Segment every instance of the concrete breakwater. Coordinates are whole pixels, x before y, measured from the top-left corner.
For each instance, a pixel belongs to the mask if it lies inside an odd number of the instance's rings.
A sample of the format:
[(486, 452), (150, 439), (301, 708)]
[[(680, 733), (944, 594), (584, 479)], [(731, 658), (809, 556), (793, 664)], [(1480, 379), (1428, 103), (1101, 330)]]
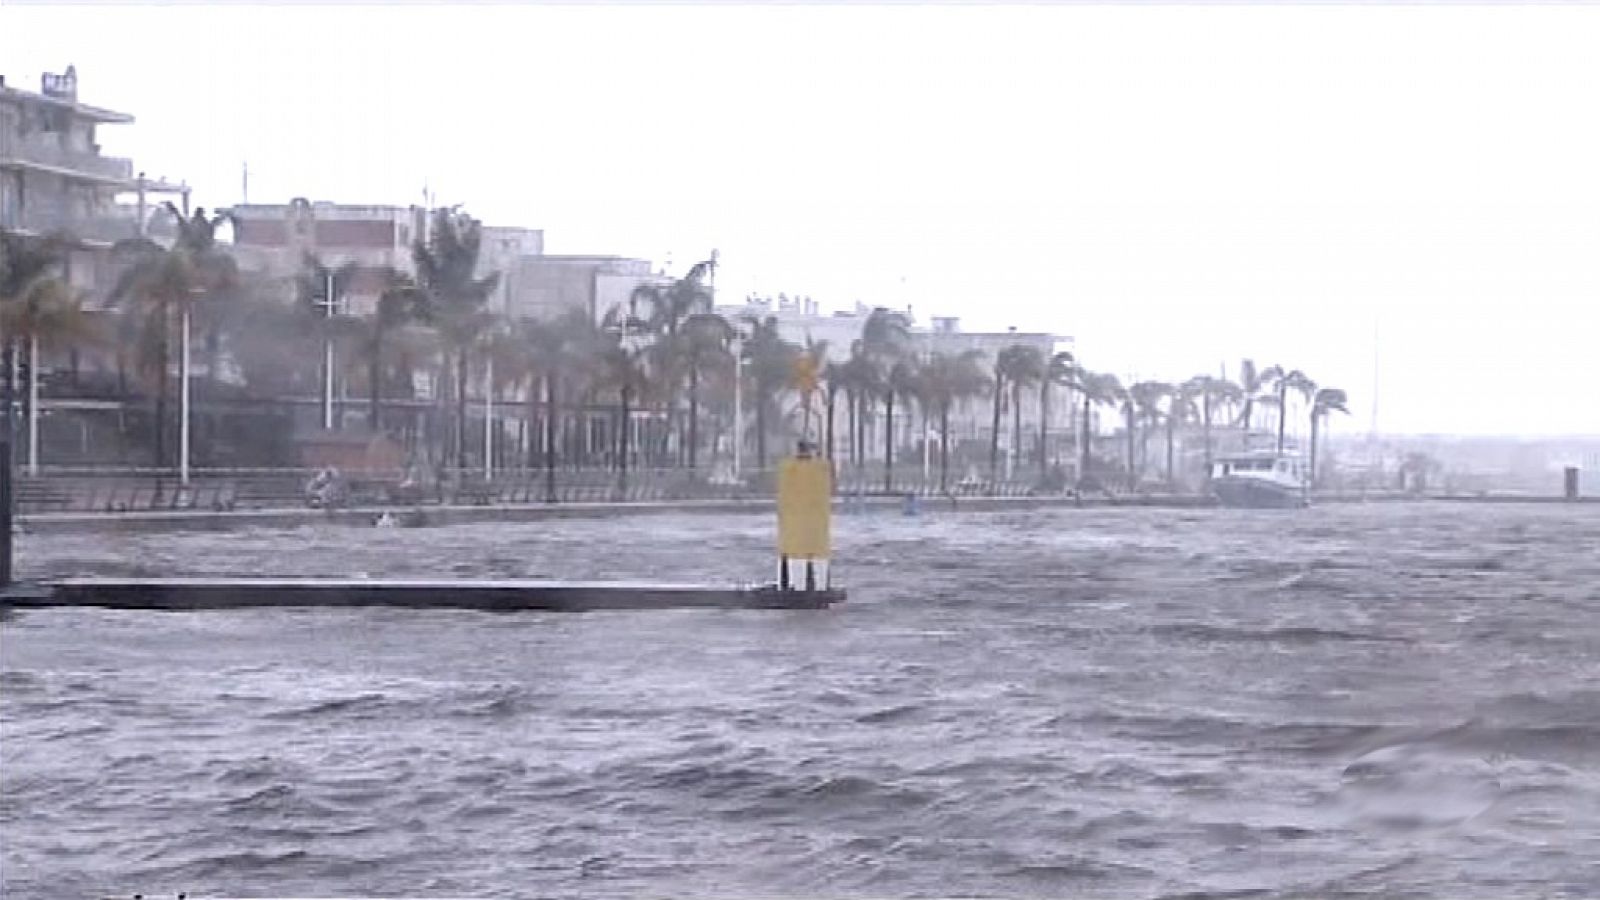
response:
[[(412, 507), (374, 506), (324, 510), (297, 508), (238, 510), (168, 510), (125, 512), (46, 512), (18, 516), (20, 529), (33, 534), (226, 531), (254, 528), (294, 528), (323, 524), (370, 527), (386, 514), (397, 524), (436, 526), (480, 522), (524, 522), (674, 514), (772, 513), (774, 506), (770, 499), (670, 500), (657, 501), (440, 505)], [(883, 514), (1076, 508), (1090, 509), (1129, 508), (1202, 509), (1216, 505), (1210, 498), (1191, 494), (1157, 494), (1072, 497), (1068, 495), (1000, 496), (929, 496), (878, 495), (837, 497), (836, 508), (843, 515), (860, 512)], [(1332, 494), (1315, 496), (1313, 504), (1409, 503), (1524, 504), (1600, 503), (1600, 497), (1584, 497), (1573, 500), (1553, 495), (1417, 495), (1397, 493), (1378, 494)]]

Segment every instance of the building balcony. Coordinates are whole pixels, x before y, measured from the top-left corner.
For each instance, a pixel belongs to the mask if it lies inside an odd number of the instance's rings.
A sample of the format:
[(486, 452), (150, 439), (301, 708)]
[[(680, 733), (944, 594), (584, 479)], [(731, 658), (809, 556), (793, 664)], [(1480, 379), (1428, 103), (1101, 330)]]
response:
[(137, 218), (132, 210), (122, 211), (110, 210), (90, 215), (69, 215), (56, 210), (8, 209), (0, 208), (0, 228), (41, 235), (63, 233), (85, 242), (109, 245), (121, 240), (135, 238), (138, 234)]
[(46, 172), (68, 178), (119, 185), (125, 185), (132, 181), (132, 160), (64, 149), (54, 135), (22, 137), (11, 131), (0, 131), (0, 168), (14, 168)]

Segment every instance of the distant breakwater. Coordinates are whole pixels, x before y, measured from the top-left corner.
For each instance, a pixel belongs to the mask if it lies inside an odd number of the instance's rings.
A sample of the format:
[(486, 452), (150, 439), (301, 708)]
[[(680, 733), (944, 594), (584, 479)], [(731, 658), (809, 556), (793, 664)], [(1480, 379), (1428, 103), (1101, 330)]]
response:
[[(528, 522), (674, 514), (773, 513), (774, 506), (770, 499), (742, 500), (493, 504), (407, 507), (379, 506), (327, 510), (292, 508), (217, 511), (199, 510), (116, 512), (62, 512), (23, 514), (17, 520), (25, 534), (229, 531), (257, 528), (293, 528), (329, 524), (368, 528), (386, 513), (396, 519), (417, 518), (428, 527), (476, 522)], [(914, 502), (899, 494), (880, 494), (861, 497), (841, 496), (835, 502), (841, 516), (863, 511), (874, 515), (897, 514), (917, 514), (980, 511), (1072, 508), (1094, 509), (1117, 508), (1197, 509), (1215, 505), (1211, 498), (1190, 494), (1102, 495), (1075, 497), (1069, 495), (917, 497)], [(1581, 497), (1573, 501), (1557, 495), (1418, 495), (1397, 493), (1316, 495), (1314, 504), (1409, 503), (1425, 502), (1509, 504), (1600, 503), (1600, 497)]]

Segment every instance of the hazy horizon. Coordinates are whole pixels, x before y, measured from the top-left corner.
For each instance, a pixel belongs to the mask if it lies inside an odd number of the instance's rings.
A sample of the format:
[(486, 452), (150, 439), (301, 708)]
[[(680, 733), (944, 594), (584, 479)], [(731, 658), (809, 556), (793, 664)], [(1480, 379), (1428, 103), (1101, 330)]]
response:
[[(77, 65), (82, 101), (135, 114), (138, 123), (100, 129), (105, 153), (133, 157), (140, 170), (193, 184), (199, 206), (236, 204), (248, 161), (251, 202), (420, 203), (424, 186), (489, 223), (544, 228), (549, 253), (619, 253), (684, 268), (717, 247), (724, 302), (752, 293), (810, 295), (828, 309), (862, 302), (961, 317), (966, 328), (1046, 330), (1074, 337), (1083, 363), (1125, 377), (1179, 379), (1245, 358), (1291, 366), (1350, 393), (1352, 412), (1334, 431), (1559, 437), (1600, 433), (1589, 389), (1600, 292), (1600, 136), (1588, 111), (1600, 76), (1600, 9), (1574, 6), (823, 6), (112, 6), (0, 7), (0, 71), (11, 85), (36, 91), (40, 72)], [(218, 37), (222, 51), (170, 42), (181, 26)], [(1381, 348), (1376, 422), (1371, 418), (1376, 334)]]

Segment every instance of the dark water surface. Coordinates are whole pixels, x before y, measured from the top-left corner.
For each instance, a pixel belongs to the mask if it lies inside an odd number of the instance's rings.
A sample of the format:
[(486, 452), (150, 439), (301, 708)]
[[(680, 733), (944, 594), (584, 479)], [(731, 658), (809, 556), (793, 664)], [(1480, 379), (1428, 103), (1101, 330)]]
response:
[[(1600, 508), (1381, 505), (1278, 513), (1137, 510), (853, 516), (836, 523), (853, 602), (837, 611), (544, 614), (308, 610), (171, 614), (41, 610), (0, 624), (0, 876), (6, 900), (182, 891), (239, 895), (473, 895), (506, 897), (1301, 896), (1600, 896)], [(21, 548), (31, 573), (598, 577), (761, 579), (772, 527), (764, 516), (680, 517), (413, 530), (310, 529), (233, 535), (25, 537)]]

